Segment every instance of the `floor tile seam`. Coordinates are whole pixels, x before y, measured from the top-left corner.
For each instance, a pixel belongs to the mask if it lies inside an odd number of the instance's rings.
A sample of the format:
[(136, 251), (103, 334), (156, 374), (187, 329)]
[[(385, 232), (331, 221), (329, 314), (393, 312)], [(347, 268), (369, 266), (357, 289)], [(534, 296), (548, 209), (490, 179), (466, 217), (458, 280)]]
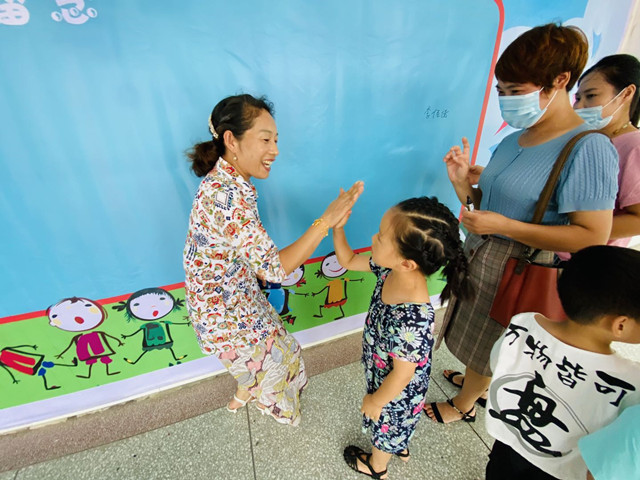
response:
[(249, 444), (251, 456), (252, 463), (253, 475), (254, 480), (257, 480), (257, 476), (255, 458), (253, 446), (252, 434), (251, 427), (251, 418), (249, 408), (245, 406), (247, 422), (249, 437)]

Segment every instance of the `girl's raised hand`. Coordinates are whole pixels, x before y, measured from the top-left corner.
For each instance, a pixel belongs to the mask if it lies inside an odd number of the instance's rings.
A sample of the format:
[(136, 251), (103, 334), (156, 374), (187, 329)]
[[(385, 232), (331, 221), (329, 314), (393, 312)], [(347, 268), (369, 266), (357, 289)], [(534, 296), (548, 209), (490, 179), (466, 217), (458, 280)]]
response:
[(333, 227), (334, 229), (339, 228), (343, 228), (346, 224), (351, 214), (351, 210), (349, 210), (345, 216)]
[(329, 204), (322, 216), (328, 227), (331, 228), (345, 225), (353, 206), (363, 191), (364, 187), (364, 183), (362, 181), (358, 181), (353, 184), (349, 190), (340, 189), (340, 193), (336, 199)]
[(450, 181), (454, 184), (466, 184), (468, 180), (470, 152), (470, 147), (467, 137), (462, 137), (462, 148), (457, 145), (451, 147), (442, 160), (446, 163), (447, 171)]

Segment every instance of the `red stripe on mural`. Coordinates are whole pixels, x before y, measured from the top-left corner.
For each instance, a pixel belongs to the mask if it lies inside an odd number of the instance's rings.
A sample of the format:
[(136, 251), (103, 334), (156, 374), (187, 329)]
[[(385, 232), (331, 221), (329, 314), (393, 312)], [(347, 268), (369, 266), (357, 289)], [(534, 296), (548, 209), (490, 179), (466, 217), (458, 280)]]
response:
[[(0, 318), (0, 324), (4, 324), (46, 316), (46, 309), (44, 310), (4, 317)], [(93, 300), (100, 305), (105, 305), (126, 300), (133, 292), (124, 294), (99, 300)], [(169, 291), (184, 287), (184, 282), (177, 283), (159, 287), (165, 290)]]
[[(308, 264), (320, 262), (324, 259), (326, 255), (324, 256), (312, 258), (308, 260), (303, 264)], [(370, 245), (369, 247), (364, 247), (359, 249), (355, 249), (354, 252), (356, 253), (360, 253), (368, 251), (372, 250), (371, 249)]]

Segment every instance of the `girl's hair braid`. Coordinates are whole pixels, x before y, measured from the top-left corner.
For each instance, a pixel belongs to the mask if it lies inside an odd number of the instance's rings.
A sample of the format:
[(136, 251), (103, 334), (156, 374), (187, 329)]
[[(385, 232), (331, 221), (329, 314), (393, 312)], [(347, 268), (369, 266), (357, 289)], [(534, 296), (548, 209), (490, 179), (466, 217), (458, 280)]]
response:
[(442, 300), (448, 299), (452, 294), (461, 299), (470, 299), (474, 294), (475, 290), (469, 277), (468, 264), (459, 235), (458, 220), (447, 207), (438, 201), (436, 197), (418, 197), (401, 201), (395, 208), (398, 212), (396, 231), (396, 238), (400, 255), (404, 258), (414, 261), (425, 275), (431, 275), (443, 267), (443, 273), (447, 283), (440, 296)]

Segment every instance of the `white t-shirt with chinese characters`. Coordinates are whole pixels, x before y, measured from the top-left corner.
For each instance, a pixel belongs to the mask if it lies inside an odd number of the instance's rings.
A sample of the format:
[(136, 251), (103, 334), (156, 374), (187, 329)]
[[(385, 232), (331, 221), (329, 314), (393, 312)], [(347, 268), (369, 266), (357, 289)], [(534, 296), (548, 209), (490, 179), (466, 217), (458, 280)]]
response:
[(606, 355), (575, 348), (558, 340), (537, 323), (534, 313), (523, 313), (513, 317), (510, 324), (491, 350), (491, 364), (493, 375), (488, 396), (486, 422), (487, 430), (494, 438), (511, 447), (530, 462), (551, 475), (561, 479), (586, 479), (587, 468), (578, 449), (578, 439), (609, 424), (628, 406), (640, 403), (640, 364), (613, 354)]

